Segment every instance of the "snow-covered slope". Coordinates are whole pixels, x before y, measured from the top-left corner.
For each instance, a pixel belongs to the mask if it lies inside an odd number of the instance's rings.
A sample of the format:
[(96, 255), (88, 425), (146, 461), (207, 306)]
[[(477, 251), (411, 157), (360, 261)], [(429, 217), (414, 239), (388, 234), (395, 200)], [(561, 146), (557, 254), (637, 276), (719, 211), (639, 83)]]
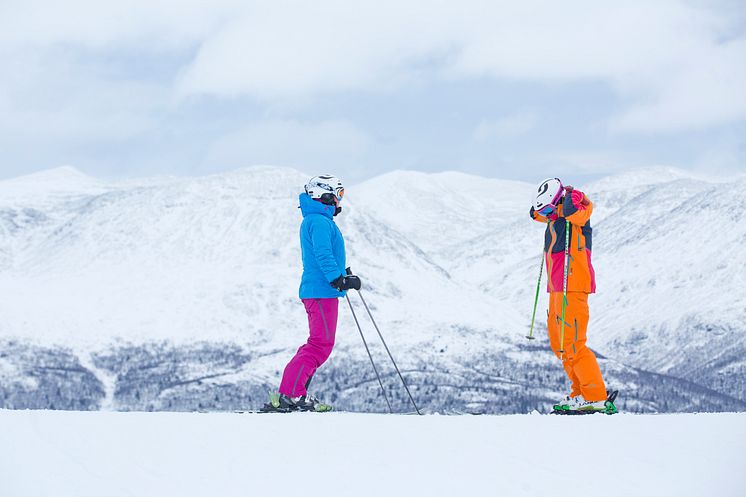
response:
[(484, 178), (457, 172), (446, 172), (433, 174), (411, 171), (394, 171), (369, 180), (349, 190), (350, 197), (362, 201), (377, 217), (409, 238), (429, 253), (437, 253), (445, 249), (494, 231), (512, 220), (516, 210), (525, 210), (525, 206), (530, 204), (531, 185), (519, 182)]
[[(559, 489), (584, 488), (583, 493), (669, 497), (707, 496), (740, 497), (746, 490), (746, 475), (743, 471), (742, 455), (746, 449), (746, 414), (626, 415), (573, 418), (546, 416), (400, 416), (361, 414), (313, 414), (267, 415), (18, 411), (0, 411), (0, 473), (5, 497), (221, 496), (276, 495), (301, 485), (306, 493), (344, 497), (489, 495), (514, 496), (556, 495)], [(572, 452), (574, 457), (557, 457)]]
[[(14, 264), (3, 272), (0, 289), (16, 296), (1, 309), (10, 335), (33, 337), (78, 348), (86, 343), (96, 346), (118, 337), (130, 340), (161, 339), (192, 341), (196, 339), (252, 339), (260, 329), (274, 327), (273, 339), (303, 323), (302, 308), (296, 304), (299, 254), (297, 194), (306, 177), (293, 170), (276, 168), (253, 168), (222, 175), (130, 188), (121, 187), (69, 202), (52, 226), (32, 226), (17, 237), (27, 239), (23, 252), (13, 254)], [(459, 310), (440, 307), (424, 312), (420, 305), (392, 307), (390, 320), (419, 320), (420, 327), (454, 320), (464, 326), (489, 323), (491, 318), (511, 313), (490, 310), (486, 303), (458, 296), (470, 291), (457, 286), (445, 271), (407, 238), (356, 205), (353, 198), (340, 222), (349, 246), (349, 261), (366, 280), (366, 289), (376, 300), (419, 301), (417, 291), (423, 287), (434, 301), (445, 301), (453, 295), (463, 307)], [(42, 304), (46, 312), (34, 312)]]
[[(305, 314), (297, 299), (299, 263), (297, 195), (308, 176), (287, 168), (257, 167), (201, 178), (157, 178), (108, 185), (68, 168), (0, 183), (0, 379), (0, 406), (141, 409), (235, 408), (256, 405), (276, 380), (286, 360), (305, 336)], [(525, 341), (542, 244), (542, 228), (528, 219), (526, 207), (534, 186), (459, 174), (394, 172), (350, 188), (339, 221), (347, 242), (349, 263), (363, 279), (367, 299), (391, 347), (427, 410), (474, 409), (495, 412), (523, 412), (543, 406), (565, 388), (563, 377), (545, 342), (529, 344)], [(662, 169), (630, 173), (584, 187), (599, 208), (593, 249), (600, 291), (592, 300), (591, 345), (601, 352), (611, 385), (625, 391), (623, 407), (636, 410), (746, 409), (746, 392), (743, 376), (745, 297), (738, 290), (746, 277), (745, 265), (726, 248), (746, 239), (743, 225), (724, 200), (729, 185), (690, 178), (678, 170)], [(347, 409), (376, 410), (384, 408), (352, 318), (343, 301), (338, 346), (331, 361), (315, 379), (315, 389)], [(399, 408), (406, 408), (403, 393), (380, 348), (372, 349)], [(351, 296), (361, 318), (365, 315), (356, 294)]]
[(7, 205), (17, 204), (27, 208), (35, 206), (52, 204), (58, 201), (64, 201), (70, 198), (96, 194), (104, 192), (112, 188), (112, 186), (84, 174), (71, 166), (61, 167), (0, 182), (0, 204)]

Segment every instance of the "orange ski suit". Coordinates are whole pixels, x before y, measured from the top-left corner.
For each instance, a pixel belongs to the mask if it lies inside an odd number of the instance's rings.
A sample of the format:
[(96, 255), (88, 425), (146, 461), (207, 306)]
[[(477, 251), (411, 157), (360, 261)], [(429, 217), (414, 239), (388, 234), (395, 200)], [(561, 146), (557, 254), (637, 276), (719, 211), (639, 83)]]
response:
[[(590, 222), (593, 205), (583, 193), (577, 190), (569, 190), (561, 202), (556, 213), (547, 218), (538, 214), (532, 207), (530, 214), (533, 219), (546, 225), (545, 243), (544, 247), (548, 278), (547, 290), (550, 294), (548, 317), (548, 333), (551, 347), (557, 357), (561, 359), (565, 370), (571, 382), (571, 398), (581, 394), (585, 400), (594, 402), (607, 399), (606, 387), (594, 353), (586, 346), (589, 315), (588, 294), (595, 292), (595, 275), (591, 261), (592, 233)], [(564, 345), (560, 346), (563, 300), (565, 233), (565, 222), (570, 222), (568, 275), (567, 280), (567, 301), (565, 307)]]

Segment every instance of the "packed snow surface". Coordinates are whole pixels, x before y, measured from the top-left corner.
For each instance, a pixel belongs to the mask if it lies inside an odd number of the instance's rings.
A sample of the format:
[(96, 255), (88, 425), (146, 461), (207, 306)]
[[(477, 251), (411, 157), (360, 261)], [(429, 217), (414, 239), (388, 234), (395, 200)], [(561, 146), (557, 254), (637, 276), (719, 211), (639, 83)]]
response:
[(558, 490), (584, 489), (572, 495), (693, 496), (746, 496), (746, 479), (742, 456), (746, 448), (746, 414), (629, 415), (568, 417), (537, 415), (488, 416), (430, 416), (335, 413), (324, 414), (134, 413), (45, 411), (0, 411), (0, 443), (3, 448), (0, 464), (4, 497), (255, 496), (296, 494), (334, 496), (431, 496), (478, 495), (524, 496), (557, 495)]

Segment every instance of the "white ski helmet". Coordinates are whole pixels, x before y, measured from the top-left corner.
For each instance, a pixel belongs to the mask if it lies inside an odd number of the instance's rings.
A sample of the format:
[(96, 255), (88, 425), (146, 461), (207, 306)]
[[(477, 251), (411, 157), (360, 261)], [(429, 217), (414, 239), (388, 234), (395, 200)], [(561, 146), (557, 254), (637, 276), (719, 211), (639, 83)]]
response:
[(557, 178), (549, 178), (540, 183), (533, 204), (534, 210), (540, 214), (545, 215), (556, 209), (559, 201), (562, 196), (564, 190), (562, 182)]
[(332, 175), (320, 175), (311, 178), (305, 187), (305, 191), (312, 199), (319, 199), (323, 203), (330, 205), (334, 204), (335, 199), (337, 204), (342, 201), (344, 194), (344, 188), (340, 179)]

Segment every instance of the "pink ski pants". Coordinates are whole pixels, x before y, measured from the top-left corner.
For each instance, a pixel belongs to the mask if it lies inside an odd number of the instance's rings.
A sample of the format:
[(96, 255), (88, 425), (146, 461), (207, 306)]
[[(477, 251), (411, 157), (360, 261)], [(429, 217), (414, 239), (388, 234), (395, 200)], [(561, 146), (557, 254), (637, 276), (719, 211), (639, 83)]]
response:
[(306, 395), (308, 386), (317, 368), (323, 364), (329, 357), (334, 347), (338, 313), (338, 298), (323, 298), (321, 299), (303, 299), (308, 318), (310, 335), (306, 343), (300, 347), (285, 368), (279, 390), (280, 393), (293, 397)]

